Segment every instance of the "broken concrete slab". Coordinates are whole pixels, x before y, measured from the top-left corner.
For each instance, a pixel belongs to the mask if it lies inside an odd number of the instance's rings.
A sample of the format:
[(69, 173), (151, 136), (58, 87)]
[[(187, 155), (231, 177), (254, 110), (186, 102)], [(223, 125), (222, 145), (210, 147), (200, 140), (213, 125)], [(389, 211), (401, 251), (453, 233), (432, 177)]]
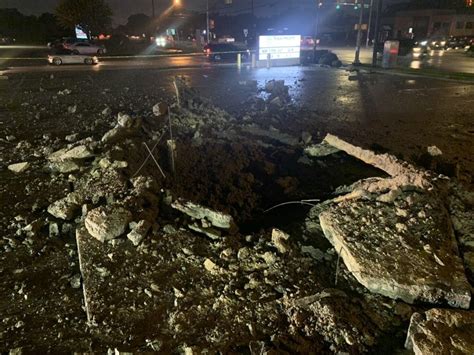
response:
[(177, 210), (178, 210), (195, 219), (204, 220), (209, 222), (213, 226), (217, 228), (228, 230), (235, 228), (235, 224), (233, 220), (232, 216), (218, 211), (213, 210), (195, 203), (181, 199), (178, 199), (172, 203), (172, 207)]
[(89, 211), (85, 220), (85, 226), (87, 230), (93, 237), (102, 242), (110, 240), (118, 237), (124, 233), (133, 215), (127, 210), (121, 207), (115, 207), (107, 206), (105, 207), (100, 207)]
[(80, 160), (90, 158), (94, 156), (87, 146), (82, 145), (71, 148), (64, 148), (57, 151), (49, 155), (48, 158), (51, 162), (61, 162), (67, 160), (76, 159)]
[(24, 172), (25, 171), (29, 168), (30, 164), (27, 162), (20, 162), (22, 163), (17, 163), (8, 165), (8, 169), (13, 172), (18, 173)]
[[(410, 303), (417, 301), (439, 304), (447, 303), (454, 307), (468, 308), (471, 300), (470, 287), (465, 275), (463, 265), (458, 253), (455, 238), (450, 226), (448, 216), (442, 202), (428, 194), (410, 191), (398, 196), (391, 205), (370, 199), (347, 200), (332, 206), (321, 213), (319, 217), (321, 226), (326, 237), (331, 242), (349, 270), (360, 283), (373, 292)], [(404, 210), (403, 214), (397, 214), (397, 210)]]
[(474, 354), (474, 311), (465, 311), (435, 308), (422, 313), (414, 313), (411, 318), (405, 345), (406, 348), (413, 351), (416, 355), (435, 354)]

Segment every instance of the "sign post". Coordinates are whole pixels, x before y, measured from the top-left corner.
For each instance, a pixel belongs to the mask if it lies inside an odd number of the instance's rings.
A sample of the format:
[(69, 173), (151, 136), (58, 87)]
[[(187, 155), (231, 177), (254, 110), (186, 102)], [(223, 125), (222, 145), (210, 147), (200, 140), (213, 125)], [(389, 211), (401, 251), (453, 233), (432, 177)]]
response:
[(259, 67), (264, 67), (268, 65), (268, 58), (271, 58), (271, 65), (277, 66), (300, 65), (301, 35), (273, 35), (271, 36), (260, 36), (259, 39), (258, 64)]

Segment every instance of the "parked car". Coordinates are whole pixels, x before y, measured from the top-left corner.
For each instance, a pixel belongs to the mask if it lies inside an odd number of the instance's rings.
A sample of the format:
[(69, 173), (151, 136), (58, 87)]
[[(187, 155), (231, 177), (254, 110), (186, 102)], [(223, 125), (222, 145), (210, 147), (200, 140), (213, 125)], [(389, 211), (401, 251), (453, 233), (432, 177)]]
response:
[(237, 54), (240, 53), (242, 54), (242, 61), (248, 61), (250, 57), (250, 52), (247, 50), (243, 50), (237, 47), (236, 45), (227, 43), (210, 43), (204, 47), (204, 52), (207, 57), (210, 61), (237, 61)]
[(98, 64), (98, 58), (95, 56), (76, 54), (71, 50), (64, 48), (58, 48), (53, 51), (49, 56), (48, 54), (48, 60), (49, 64), (53, 64), (58, 66), (64, 64), (82, 64), (91, 65)]
[(0, 45), (7, 45), (14, 44), (16, 40), (14, 38), (3, 36), (0, 35)]
[(90, 55), (94, 54), (98, 55), (102, 55), (106, 53), (106, 51), (105, 47), (101, 45), (97, 45), (89, 42), (82, 41), (80, 42), (76, 42), (72, 43), (64, 42), (63, 44), (64, 48), (72, 50), (74, 53), (79, 54), (85, 54)]

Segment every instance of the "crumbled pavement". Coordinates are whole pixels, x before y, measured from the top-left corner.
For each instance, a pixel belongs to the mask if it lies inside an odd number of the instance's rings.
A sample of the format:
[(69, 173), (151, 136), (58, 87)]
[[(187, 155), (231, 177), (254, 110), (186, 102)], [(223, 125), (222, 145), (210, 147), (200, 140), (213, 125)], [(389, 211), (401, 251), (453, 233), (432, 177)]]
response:
[[(431, 175), (398, 169), (399, 179), (355, 160), (342, 151), (326, 147), (309, 149), (322, 138), (320, 133), (285, 128), (279, 118), (298, 112), (283, 81), (270, 82), (258, 92), (250, 82), (249, 110), (239, 118), (202, 99), (180, 79), (180, 108), (172, 98), (166, 103), (159, 97), (144, 98), (140, 109), (132, 110), (125, 101), (98, 106), (91, 123), (82, 103), (73, 101), (76, 88), (59, 95), (68, 115), (82, 115), (75, 130), (61, 137), (45, 136), (34, 142), (12, 140), (17, 148), (2, 161), (3, 165), (28, 160), (30, 167), (19, 174), (8, 172), (8, 176), (27, 180), (25, 191), (9, 181), (9, 186), (27, 197), (14, 206), (16, 214), (2, 219), (6, 232), (2, 240), (1, 270), (2, 312), (5, 316), (0, 328), (0, 350), (22, 349), (26, 352), (146, 351), (199, 353), (203, 352), (356, 353), (403, 348), (411, 315), (442, 302), (467, 308), (470, 292), (455, 245), (461, 234), (460, 255), (469, 256), (469, 196), (455, 183), (458, 193), (449, 206), (424, 201), (423, 188), (432, 186)], [(320, 214), (342, 211), (347, 206), (343, 231), (351, 233), (363, 218), (392, 218), (393, 209), (407, 222), (381, 234), (381, 244), (390, 240), (391, 251), (403, 244), (397, 233), (428, 231), (424, 236), (422, 256), (430, 276), (443, 276), (442, 292), (431, 297), (389, 297), (363, 285), (346, 262), (337, 245), (330, 245), (320, 224)], [(296, 205), (268, 220), (263, 210), (278, 203), (309, 198), (324, 200), (309, 211), (304, 225), (307, 209), (293, 215)], [(167, 143), (170, 125), (176, 145), (176, 169), (173, 175)], [(359, 203), (366, 213), (352, 216), (357, 222), (345, 220)], [(459, 280), (461, 292), (449, 293), (446, 288)], [(455, 235), (439, 232), (452, 220)], [(380, 245), (366, 244), (371, 257)], [(350, 195), (334, 196), (332, 192), (345, 190)], [(412, 240), (406, 241), (412, 252)], [(453, 280), (446, 281), (448, 272)]]

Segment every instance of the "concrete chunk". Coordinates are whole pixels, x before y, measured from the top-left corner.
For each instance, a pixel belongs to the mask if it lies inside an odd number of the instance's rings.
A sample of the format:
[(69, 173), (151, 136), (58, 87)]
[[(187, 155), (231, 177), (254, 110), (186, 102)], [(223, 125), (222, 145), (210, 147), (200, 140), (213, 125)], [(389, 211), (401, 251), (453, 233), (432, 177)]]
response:
[(90, 234), (98, 240), (102, 242), (113, 239), (123, 234), (132, 216), (130, 212), (121, 207), (114, 208), (108, 207), (99, 207), (89, 212), (85, 220), (85, 227)]
[(59, 150), (49, 155), (48, 160), (55, 162), (61, 162), (66, 160), (75, 159), (84, 159), (88, 158), (93, 157), (93, 153), (84, 145), (81, 145), (70, 149), (66, 148)]
[(20, 173), (23, 172), (29, 168), (30, 164), (27, 162), (20, 162), (22, 163), (17, 163), (9, 165), (8, 168), (11, 172), (12, 171), (16, 173)]
[(206, 220), (211, 223), (214, 227), (228, 230), (235, 226), (232, 216), (221, 212), (212, 210), (208, 208), (192, 202), (183, 200), (184, 199), (178, 199), (172, 203), (172, 207), (180, 211), (193, 218), (201, 220)]
[[(407, 192), (399, 197), (396, 203), (401, 203), (408, 200), (412, 202), (407, 217), (397, 216), (395, 205), (388, 205), (372, 200), (356, 200), (345, 201), (329, 208), (320, 214), (320, 223), (325, 235), (339, 253), (347, 268), (361, 284), (371, 291), (395, 299), (401, 299), (408, 303), (418, 301), (439, 304), (447, 303), (454, 307), (469, 308), (471, 296), (470, 287), (465, 275), (462, 261), (458, 254), (455, 238), (450, 226), (448, 217), (441, 202), (426, 193)], [(420, 211), (424, 212), (425, 218), (418, 218)], [(427, 204), (432, 208), (426, 209)], [(403, 224), (404, 228), (399, 227)]]

